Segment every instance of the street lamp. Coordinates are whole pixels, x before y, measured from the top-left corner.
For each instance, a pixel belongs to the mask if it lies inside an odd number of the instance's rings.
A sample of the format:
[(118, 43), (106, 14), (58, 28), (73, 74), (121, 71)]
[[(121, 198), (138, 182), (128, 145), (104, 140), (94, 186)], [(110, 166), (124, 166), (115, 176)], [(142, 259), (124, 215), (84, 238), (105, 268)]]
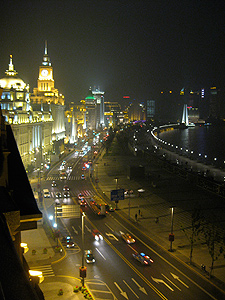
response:
[(172, 243), (174, 240), (173, 227), (174, 213), (174, 207), (171, 207), (171, 233), (169, 235), (170, 247), (169, 251), (171, 252), (173, 251), (172, 247)]
[(115, 178), (116, 182), (116, 191), (118, 188), (118, 178)]
[(84, 286), (84, 279), (86, 276), (86, 272), (87, 268), (84, 265), (84, 222), (85, 214), (83, 211), (82, 216), (82, 266), (80, 268), (80, 276), (82, 279), (82, 286)]
[[(118, 188), (118, 178), (115, 178), (116, 182), (116, 191)], [(116, 211), (118, 209), (117, 204), (118, 204), (118, 200), (115, 201), (116, 205)]]

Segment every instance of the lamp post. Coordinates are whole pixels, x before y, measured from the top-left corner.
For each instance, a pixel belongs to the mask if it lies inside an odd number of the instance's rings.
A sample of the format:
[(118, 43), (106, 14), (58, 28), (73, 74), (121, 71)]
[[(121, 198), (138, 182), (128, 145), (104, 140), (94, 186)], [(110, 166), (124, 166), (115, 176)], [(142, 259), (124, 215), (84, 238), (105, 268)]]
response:
[(116, 182), (116, 191), (118, 188), (118, 178), (115, 178)]
[(130, 192), (128, 192), (129, 201), (128, 206), (129, 204), (129, 221), (130, 219)]
[(174, 240), (173, 227), (174, 213), (174, 207), (171, 207), (171, 233), (169, 235), (170, 246), (170, 250), (168, 251), (172, 252), (173, 251), (172, 247), (172, 243)]
[(82, 266), (80, 268), (80, 276), (82, 279), (82, 286), (84, 286), (84, 279), (86, 276), (86, 269), (87, 269), (84, 265), (84, 221), (85, 215), (83, 211), (82, 216)]
[[(118, 188), (118, 178), (115, 178), (116, 182), (116, 191)], [(118, 209), (117, 204), (118, 204), (118, 200), (115, 201), (116, 205), (116, 211)]]

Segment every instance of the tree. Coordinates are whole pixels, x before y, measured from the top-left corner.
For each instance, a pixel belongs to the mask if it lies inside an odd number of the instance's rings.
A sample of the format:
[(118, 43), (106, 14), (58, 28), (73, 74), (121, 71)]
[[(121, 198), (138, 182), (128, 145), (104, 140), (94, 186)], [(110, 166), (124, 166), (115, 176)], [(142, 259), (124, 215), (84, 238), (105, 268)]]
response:
[(190, 230), (191, 228), (191, 233), (189, 236), (186, 229), (181, 225), (181, 229), (185, 234), (190, 243), (190, 255), (189, 260), (190, 258), (190, 264), (192, 264), (193, 251), (195, 242), (197, 241), (197, 238), (202, 228), (203, 216), (202, 218), (200, 209), (196, 209), (192, 214), (192, 218), (191, 225)]
[(214, 265), (214, 263), (223, 252), (224, 250), (224, 235), (221, 229), (215, 225), (215, 222), (211, 222), (205, 221), (205, 223), (203, 227), (203, 232), (206, 244), (207, 244), (208, 250), (211, 257), (211, 265), (209, 275), (211, 277), (213, 271)]

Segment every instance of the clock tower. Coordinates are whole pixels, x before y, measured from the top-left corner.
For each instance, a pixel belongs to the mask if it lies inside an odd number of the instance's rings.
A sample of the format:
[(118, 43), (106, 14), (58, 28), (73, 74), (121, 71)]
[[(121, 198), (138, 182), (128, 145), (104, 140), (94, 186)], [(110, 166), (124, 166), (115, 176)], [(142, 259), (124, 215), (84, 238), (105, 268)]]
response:
[(38, 90), (39, 92), (43, 92), (52, 91), (54, 88), (53, 69), (51, 65), (50, 59), (47, 52), (47, 41), (45, 41), (45, 52), (43, 58), (42, 64), (43, 65), (39, 66), (39, 77), (37, 82), (38, 84)]

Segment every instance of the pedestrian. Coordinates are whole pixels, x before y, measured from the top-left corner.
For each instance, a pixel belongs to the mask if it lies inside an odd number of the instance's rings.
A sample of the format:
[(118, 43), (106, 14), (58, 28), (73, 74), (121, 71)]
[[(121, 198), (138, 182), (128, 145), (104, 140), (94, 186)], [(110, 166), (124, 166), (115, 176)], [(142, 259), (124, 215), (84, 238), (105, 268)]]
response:
[(140, 208), (139, 210), (139, 216), (141, 213)]
[(135, 219), (137, 222), (137, 212), (135, 215)]
[(159, 221), (159, 218), (157, 216), (155, 219), (155, 220), (156, 225)]

